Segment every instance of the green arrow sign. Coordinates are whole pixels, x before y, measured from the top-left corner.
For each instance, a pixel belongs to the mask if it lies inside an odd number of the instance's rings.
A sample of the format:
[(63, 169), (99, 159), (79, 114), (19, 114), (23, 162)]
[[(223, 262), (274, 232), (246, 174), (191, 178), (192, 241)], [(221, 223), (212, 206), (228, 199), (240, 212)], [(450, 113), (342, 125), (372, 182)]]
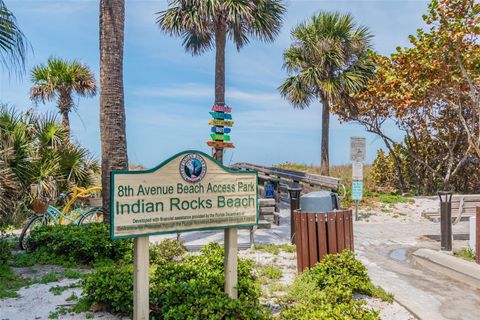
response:
[(211, 138), (214, 140), (230, 141), (230, 137), (229, 135), (215, 134), (211, 134)]

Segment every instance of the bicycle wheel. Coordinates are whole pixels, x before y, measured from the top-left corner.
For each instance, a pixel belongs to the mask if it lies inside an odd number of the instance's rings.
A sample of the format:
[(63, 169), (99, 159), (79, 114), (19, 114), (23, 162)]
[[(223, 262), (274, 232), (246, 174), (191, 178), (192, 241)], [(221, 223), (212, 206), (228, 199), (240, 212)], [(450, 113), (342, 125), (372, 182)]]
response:
[(28, 249), (27, 245), (27, 241), (31, 231), (40, 226), (47, 223), (44, 215), (36, 215), (30, 219), (23, 229), (19, 239), (20, 250), (26, 250)]
[(104, 214), (102, 208), (92, 208), (81, 217), (78, 223), (78, 225), (93, 223), (102, 223), (103, 221)]

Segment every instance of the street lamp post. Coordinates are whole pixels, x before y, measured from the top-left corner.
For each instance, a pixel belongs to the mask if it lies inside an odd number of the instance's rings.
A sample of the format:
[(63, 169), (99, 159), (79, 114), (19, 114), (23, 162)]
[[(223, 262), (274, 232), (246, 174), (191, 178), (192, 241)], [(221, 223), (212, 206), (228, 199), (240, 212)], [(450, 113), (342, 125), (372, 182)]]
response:
[(294, 244), (295, 242), (295, 232), (294, 215), (294, 211), (300, 208), (300, 196), (302, 189), (301, 187), (288, 187), (288, 190), (290, 199), (291, 227), (291, 243)]
[(438, 195), (440, 199), (440, 214), (441, 236), (441, 250), (448, 251), (452, 251), (452, 224), (451, 220), (452, 202), (452, 196), (453, 192), (447, 191), (439, 191)]

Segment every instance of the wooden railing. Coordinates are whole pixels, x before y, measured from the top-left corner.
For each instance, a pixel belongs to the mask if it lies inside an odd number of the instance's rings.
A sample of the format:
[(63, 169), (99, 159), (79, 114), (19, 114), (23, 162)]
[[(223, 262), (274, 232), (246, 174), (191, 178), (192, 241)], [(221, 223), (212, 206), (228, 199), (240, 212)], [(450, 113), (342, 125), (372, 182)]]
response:
[(237, 163), (231, 166), (232, 169), (241, 170), (256, 170), (259, 174), (259, 180), (277, 182), (281, 185), (286, 185), (294, 187), (301, 187), (304, 189), (315, 189), (313, 188), (327, 189), (338, 192), (340, 184), (340, 179), (332, 177), (308, 173), (297, 171), (264, 166), (248, 163)]

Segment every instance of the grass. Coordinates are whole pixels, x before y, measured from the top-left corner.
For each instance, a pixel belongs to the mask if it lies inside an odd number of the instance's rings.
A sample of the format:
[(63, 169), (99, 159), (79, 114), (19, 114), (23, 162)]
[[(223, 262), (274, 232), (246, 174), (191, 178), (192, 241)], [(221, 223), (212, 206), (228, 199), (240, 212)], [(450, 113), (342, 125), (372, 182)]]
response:
[(52, 282), (56, 282), (60, 280), (60, 279), (59, 275), (55, 272), (50, 272), (38, 280), (38, 283), (43, 284), (51, 283)]
[(474, 251), (470, 248), (463, 248), (459, 250), (455, 252), (454, 251), (454, 256), (461, 258), (468, 261), (475, 262), (475, 258), (476, 258)]
[(25, 286), (29, 284), (29, 280), (22, 278), (14, 273), (10, 267), (6, 265), (0, 265), (0, 299), (5, 298), (14, 298), (19, 297), (17, 292), (20, 288)]
[(273, 266), (274, 265), (267, 265), (265, 266), (261, 266), (259, 269), (259, 275), (262, 277), (269, 278), (267, 279), (273, 280), (277, 280), (281, 278), (283, 274), (281, 269), (278, 268)]
[(32, 253), (21, 253), (14, 255), (14, 257), (11, 265), (15, 267), (30, 267), (36, 264), (49, 265), (58, 265), (66, 267), (74, 267), (78, 265), (73, 261), (71, 261), (62, 256), (57, 256), (41, 251), (37, 251)]
[(415, 202), (414, 199), (405, 197), (400, 195), (390, 194), (383, 194), (378, 196), (379, 201), (386, 204), (394, 205), (400, 203), (411, 203)]
[(63, 286), (57, 285), (50, 288), (49, 291), (53, 293), (55, 295), (60, 295), (65, 291), (72, 288), (76, 288), (80, 286), (80, 284), (78, 283), (74, 283), (72, 284)]
[(254, 247), (255, 250), (258, 250), (265, 251), (271, 254), (275, 255), (279, 255), (281, 251), (287, 252), (288, 253), (292, 253), (296, 252), (296, 249), (294, 245), (286, 244), (278, 244), (280, 245), (272, 244), (256, 244)]

